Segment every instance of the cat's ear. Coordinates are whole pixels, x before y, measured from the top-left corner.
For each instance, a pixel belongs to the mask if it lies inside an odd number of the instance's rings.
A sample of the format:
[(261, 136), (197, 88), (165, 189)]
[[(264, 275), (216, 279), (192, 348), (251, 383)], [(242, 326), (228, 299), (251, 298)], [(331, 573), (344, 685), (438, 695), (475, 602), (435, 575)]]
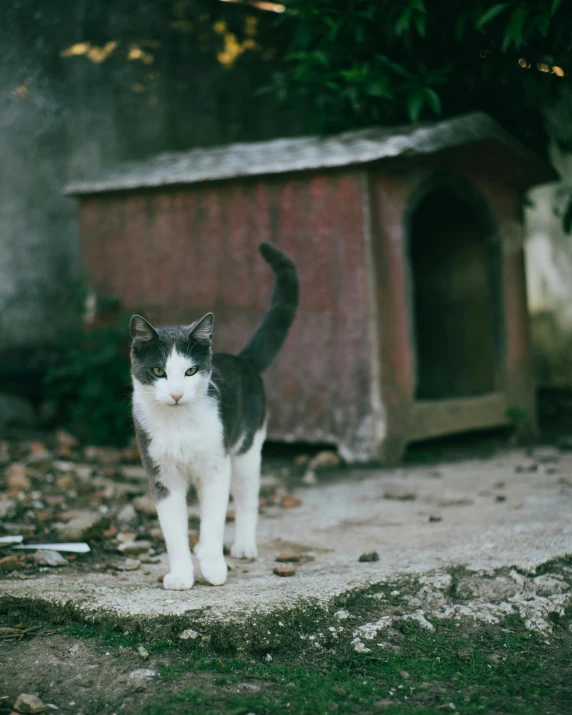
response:
[(150, 323), (142, 317), (138, 315), (134, 315), (131, 319), (130, 324), (130, 333), (133, 341), (151, 341), (157, 337), (156, 331)]
[(199, 320), (190, 331), (189, 336), (202, 342), (209, 343), (212, 341), (212, 335), (214, 323), (214, 317), (212, 313), (207, 313), (204, 317)]

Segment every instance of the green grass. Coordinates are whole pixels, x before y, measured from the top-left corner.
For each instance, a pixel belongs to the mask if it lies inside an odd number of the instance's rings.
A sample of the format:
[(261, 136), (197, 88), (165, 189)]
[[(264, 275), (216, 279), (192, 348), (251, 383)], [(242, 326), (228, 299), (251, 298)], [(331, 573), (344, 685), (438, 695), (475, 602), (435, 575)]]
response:
[[(174, 660), (159, 667), (162, 683), (160, 699), (140, 711), (146, 715), (166, 715), (178, 713), (288, 713), (362, 713), (382, 711), (386, 713), (435, 713), (452, 712), (451, 702), (460, 713), (520, 713), (524, 715), (572, 712), (572, 678), (570, 674), (572, 639), (568, 630), (547, 638), (526, 632), (517, 618), (501, 627), (458, 627), (453, 623), (442, 624), (431, 634), (409, 625), (401, 631), (400, 652), (359, 654), (346, 647), (327, 652), (303, 652), (268, 663), (233, 657), (206, 656), (198, 652)], [(187, 673), (212, 673), (213, 680), (207, 689), (176, 687)], [(237, 684), (246, 682), (259, 685), (261, 691), (252, 693), (233, 693)]]

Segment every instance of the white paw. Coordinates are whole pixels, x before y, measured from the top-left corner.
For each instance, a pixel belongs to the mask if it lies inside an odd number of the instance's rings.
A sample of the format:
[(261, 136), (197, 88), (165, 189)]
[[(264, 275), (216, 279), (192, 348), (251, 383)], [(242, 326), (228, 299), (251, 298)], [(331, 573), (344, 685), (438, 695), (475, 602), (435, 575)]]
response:
[(213, 585), (221, 585), (226, 582), (228, 569), (226, 562), (222, 554), (215, 554), (199, 553), (198, 555), (201, 571), (204, 578)]
[(177, 571), (166, 574), (163, 580), (163, 585), (165, 589), (172, 590), (186, 590), (192, 588), (194, 581), (194, 575), (192, 571)]
[(253, 559), (257, 558), (258, 554), (257, 548), (255, 544), (243, 543), (236, 541), (231, 548), (231, 556), (235, 558), (240, 558)]

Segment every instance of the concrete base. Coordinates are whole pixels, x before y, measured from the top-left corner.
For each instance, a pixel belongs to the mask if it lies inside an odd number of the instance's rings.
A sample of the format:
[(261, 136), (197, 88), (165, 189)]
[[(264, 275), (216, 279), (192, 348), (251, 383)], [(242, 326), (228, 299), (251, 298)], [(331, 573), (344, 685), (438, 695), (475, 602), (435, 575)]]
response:
[[(512, 566), (525, 573), (550, 560), (572, 554), (572, 455), (544, 449), (529, 457), (522, 451), (508, 452), (494, 458), (445, 464), (435, 468), (424, 467), (389, 470), (358, 470), (345, 474), (343, 479), (298, 491), (303, 505), (294, 509), (270, 508), (260, 517), (260, 559), (250, 563), (228, 558), (231, 569), (226, 586), (214, 588), (198, 582), (190, 592), (165, 591), (156, 578), (167, 570), (166, 562), (129, 573), (65, 573), (49, 570), (34, 580), (3, 580), (2, 595), (49, 608), (65, 604), (87, 619), (110, 618), (153, 622), (174, 617), (178, 629), (204, 632), (209, 627), (253, 624), (258, 619), (279, 624), (305, 605), (327, 610), (343, 602), (343, 596), (369, 586), (461, 567), (481, 573)], [(296, 575), (284, 579), (273, 574), (276, 555), (285, 551), (302, 553), (311, 558), (296, 566)], [(359, 563), (360, 553), (378, 551), (379, 562)], [(232, 525), (228, 525), (228, 542), (232, 542)]]

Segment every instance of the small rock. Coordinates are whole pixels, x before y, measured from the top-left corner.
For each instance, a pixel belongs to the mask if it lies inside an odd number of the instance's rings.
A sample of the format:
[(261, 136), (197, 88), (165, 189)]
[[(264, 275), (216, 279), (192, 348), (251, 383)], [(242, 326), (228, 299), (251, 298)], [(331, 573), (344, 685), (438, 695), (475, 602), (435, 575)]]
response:
[(121, 454), (120, 450), (109, 447), (101, 447), (89, 446), (85, 448), (84, 453), (85, 457), (90, 461), (97, 461), (103, 464), (113, 464), (119, 462)]
[(59, 525), (56, 529), (62, 541), (83, 541), (93, 539), (101, 536), (109, 521), (104, 515), (96, 511), (81, 511), (78, 515), (73, 518), (66, 524)]
[(121, 510), (118, 514), (117, 517), (118, 522), (124, 524), (129, 524), (135, 522), (137, 519), (137, 512), (132, 504), (126, 504)]
[(149, 531), (149, 535), (154, 539), (163, 539), (163, 533), (160, 527), (154, 527), (147, 530)]
[(117, 542), (120, 543), (124, 543), (128, 542), (135, 541), (136, 537), (136, 533), (134, 532), (128, 531), (130, 532), (119, 532), (116, 537)]
[(360, 562), (375, 562), (379, 561), (379, 556), (377, 552), (374, 551), (369, 553), (365, 553), (361, 555), (360, 556), (358, 560)]
[(112, 538), (118, 534), (118, 529), (116, 525), (115, 524), (111, 524), (111, 526), (103, 531), (102, 535), (105, 539)]
[(278, 576), (283, 577), (290, 577), (295, 575), (296, 571), (295, 567), (291, 566), (283, 566), (281, 567), (276, 567), (273, 569), (273, 573)]
[(132, 556), (148, 552), (152, 545), (150, 541), (140, 540), (142, 541), (130, 541), (123, 543), (118, 546), (118, 549), (121, 553)]
[(273, 660), (272, 656), (271, 655), (267, 653), (265, 658), (266, 662), (272, 662)]
[(147, 650), (141, 645), (137, 646), (137, 651), (141, 658), (146, 659), (150, 656)]
[(143, 685), (149, 680), (157, 675), (156, 671), (149, 669), (138, 669), (129, 673), (129, 679), (134, 681), (135, 685)]
[(495, 481), (494, 487), (498, 489), (501, 489), (505, 487), (505, 482), (503, 481), (497, 481), (496, 483)]
[(442, 517), (437, 515), (428, 515), (430, 516), (426, 517), (426, 521), (431, 523), (434, 522), (438, 522), (442, 521)]
[(226, 517), (226, 522), (229, 523), (234, 522), (235, 520), (235, 512), (233, 511), (228, 511)]
[(287, 494), (282, 497), (281, 504), (283, 508), (294, 508), (299, 506), (302, 504), (302, 500), (289, 494)]
[(37, 565), (42, 566), (57, 567), (68, 566), (69, 562), (57, 551), (45, 550), (37, 550), (34, 555), (34, 560)]
[(126, 559), (123, 565), (124, 570), (129, 571), (134, 571), (139, 569), (141, 565), (141, 561), (137, 559), (129, 558), (127, 559)]
[(48, 706), (37, 697), (31, 694), (21, 694), (17, 699), (13, 706), (14, 710), (20, 713), (42, 713), (48, 710)]
[(182, 632), (179, 636), (179, 638), (185, 640), (189, 639), (194, 640), (199, 637), (200, 634), (196, 631), (192, 629), (186, 629), (186, 630)]
[(133, 506), (137, 512), (141, 513), (148, 516), (156, 516), (156, 507), (154, 502), (152, 498), (148, 496), (142, 496), (134, 499), (133, 502)]
[(411, 678), (411, 674), (406, 671), (400, 671), (400, 676), (405, 680), (410, 680)]
[(0, 500), (0, 519), (8, 519), (12, 518), (16, 511), (16, 502), (12, 500)]
[(282, 563), (296, 563), (302, 561), (302, 554), (296, 553), (282, 553), (277, 556), (275, 560)]
[(31, 482), (26, 473), (26, 466), (20, 463), (15, 463), (10, 465), (7, 475), (8, 486), (13, 489), (24, 490), (28, 490), (31, 486)]
[(465, 661), (469, 661), (473, 659), (474, 652), (474, 648), (463, 648), (465, 649), (460, 649), (457, 653), (457, 658), (458, 656), (459, 660)]
[(147, 481), (147, 474), (145, 470), (142, 466), (122, 466), (121, 470), (125, 478), (131, 481)]
[(303, 454), (299, 455), (297, 455), (294, 459), (294, 464), (299, 465), (304, 465), (308, 463), (310, 459), (309, 455)]
[(316, 473), (312, 470), (308, 470), (305, 474), (302, 479), (302, 483), (307, 486), (314, 486), (318, 483), (318, 479)]
[(60, 429), (56, 431), (56, 440), (59, 447), (65, 447), (70, 448), (77, 447), (79, 443), (78, 439), (76, 437), (65, 431)]
[(309, 462), (310, 469), (331, 468), (339, 466), (341, 461), (339, 457), (335, 452), (327, 451), (323, 451), (315, 455)]

